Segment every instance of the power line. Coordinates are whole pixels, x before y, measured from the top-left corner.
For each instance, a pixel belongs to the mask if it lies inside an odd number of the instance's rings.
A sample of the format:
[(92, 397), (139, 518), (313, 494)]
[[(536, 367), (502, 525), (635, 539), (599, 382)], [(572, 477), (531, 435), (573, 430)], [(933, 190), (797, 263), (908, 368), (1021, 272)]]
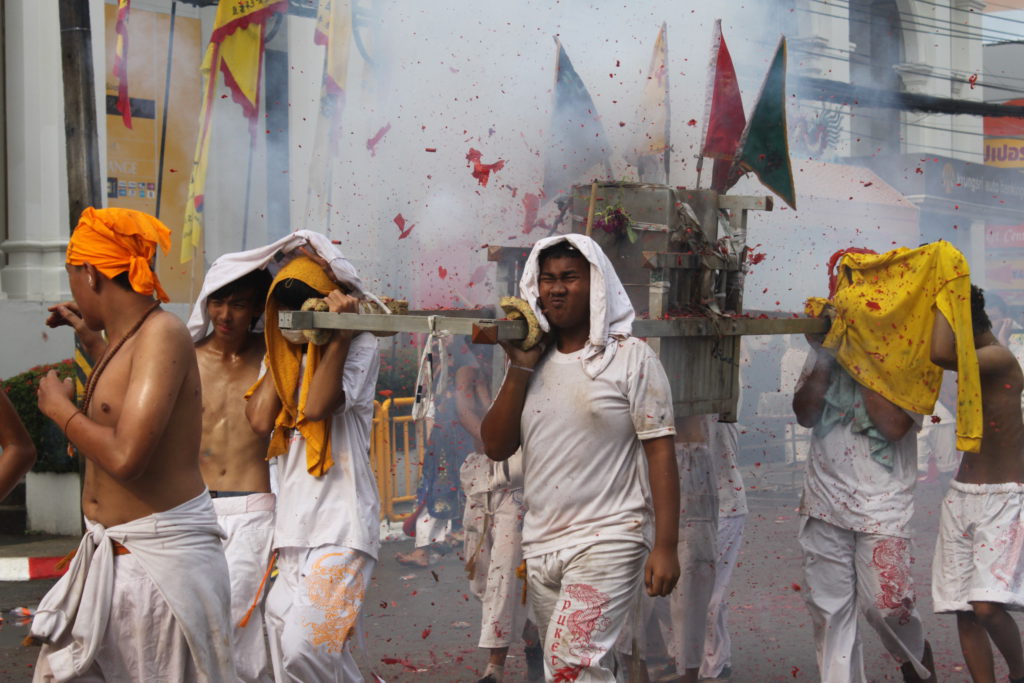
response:
[[(923, 23), (931, 18), (901, 14), (900, 19), (900, 28), (904, 31), (934, 37), (959, 38), (963, 39), (983, 41), (982, 32), (973, 33), (967, 29), (963, 30), (955, 29), (951, 23), (935, 20), (933, 24)], [(873, 25), (879, 23), (870, 20), (838, 15), (808, 8), (801, 8), (796, 11), (854, 23)], [(989, 31), (988, 33), (999, 33), (1017, 40), (1024, 38), (1021, 34), (1002, 31)], [(826, 3), (821, 0), (811, 0), (833, 8), (834, 5)], [(919, 26), (926, 30), (919, 28), (905, 28), (909, 26)], [(851, 12), (851, 14), (859, 14), (859, 12)]]
[[(979, 80), (975, 81), (974, 86), (983, 87), (989, 90), (1002, 91), (1017, 95), (1024, 95), (1024, 78), (997, 76), (999, 81), (1018, 81), (1022, 85), (1017, 88), (1000, 85), (986, 81)], [(794, 53), (836, 61), (845, 64), (850, 64), (850, 59), (799, 47), (794, 47)], [(917, 74), (935, 80), (960, 84), (971, 84), (969, 79), (952, 75), (948, 76), (934, 73), (914, 72)]]
[[(951, 11), (957, 11), (982, 18), (986, 16), (1008, 22), (1024, 26), (1024, 20), (981, 14), (962, 9), (940, 4), (930, 0), (915, 0), (919, 4), (924, 4)], [(900, 13), (900, 20), (903, 21), (905, 16), (924, 22), (933, 21), (933, 28), (940, 28), (946, 25), (955, 25), (953, 21), (945, 22), (941, 19), (908, 13)], [(850, 13), (863, 14), (869, 13), (864, 8), (852, 8), (848, 0), (842, 3), (838, 0), (831, 2), (824, 0), (810, 0), (829, 7), (840, 7), (844, 5)], [(998, 33), (1020, 39), (1021, 33), (1012, 33), (995, 29), (988, 29), (980, 28), (981, 33)]]

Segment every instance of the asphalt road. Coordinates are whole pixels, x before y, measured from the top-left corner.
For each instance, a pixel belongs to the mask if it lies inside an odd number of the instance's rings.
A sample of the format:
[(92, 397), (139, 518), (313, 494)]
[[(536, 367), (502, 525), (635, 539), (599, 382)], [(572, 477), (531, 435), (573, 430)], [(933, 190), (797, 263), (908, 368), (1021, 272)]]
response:
[[(361, 659), (365, 674), (370, 669), (390, 683), (476, 681), (487, 657), (475, 647), (480, 616), (478, 604), (469, 593), (460, 561), (452, 554), (431, 570), (410, 570), (394, 562), (394, 552), (409, 550), (411, 542), (386, 544), (364, 607), (367, 636), (366, 650)], [(768, 492), (759, 487), (750, 491), (751, 509), (741, 559), (733, 578), (730, 616), (733, 641), (733, 682), (817, 681), (810, 621), (802, 599), (802, 572), (797, 542), (796, 488), (788, 486)], [(963, 665), (952, 617), (932, 615), (930, 589), (931, 560), (938, 520), (938, 507), (946, 484), (937, 482), (919, 485), (915, 524), (916, 560), (913, 571), (928, 637), (932, 641), (941, 681), (969, 681)], [(15, 606), (34, 606), (52, 582), (38, 581), (25, 583), (0, 583), (0, 605), (4, 610), (4, 623), (0, 631), (0, 681), (25, 681), (30, 677), (36, 650), (18, 645), (26, 630), (12, 621), (7, 611)], [(874, 633), (863, 623), (867, 675), (870, 681), (901, 681), (897, 666), (884, 651)], [(506, 681), (525, 681), (522, 648), (514, 647), (509, 658)], [(767, 485), (754, 470), (748, 480), (749, 486)], [(1005, 680), (1005, 668), (996, 672)]]

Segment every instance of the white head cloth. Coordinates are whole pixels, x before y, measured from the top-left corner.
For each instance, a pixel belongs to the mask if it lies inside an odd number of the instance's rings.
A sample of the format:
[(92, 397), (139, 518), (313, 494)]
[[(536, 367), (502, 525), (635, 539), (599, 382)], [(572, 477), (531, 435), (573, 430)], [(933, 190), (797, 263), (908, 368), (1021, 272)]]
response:
[(275, 275), (279, 267), (275, 257), (280, 252), (285, 254), (305, 246), (329, 263), (336, 279), (352, 291), (353, 296), (362, 297), (371, 296), (366, 291), (353, 265), (327, 237), (320, 233), (308, 230), (298, 230), (266, 246), (245, 251), (225, 254), (215, 260), (206, 275), (198, 298), (193, 308), (187, 326), (194, 342), (202, 340), (207, 334), (209, 319), (207, 312), (207, 300), (210, 294), (253, 271), (265, 268), (270, 271), (271, 276)]
[(610, 260), (594, 240), (582, 234), (571, 233), (543, 238), (536, 243), (527, 260), (520, 282), (520, 294), (530, 305), (537, 317), (541, 327), (546, 332), (550, 330), (550, 324), (539, 308), (538, 302), (539, 254), (546, 248), (563, 241), (569, 241), (590, 263), (590, 322), (589, 335), (581, 358), (584, 372), (592, 379), (600, 375), (610, 364), (617, 348), (616, 341), (630, 337), (635, 314), (631, 302)]

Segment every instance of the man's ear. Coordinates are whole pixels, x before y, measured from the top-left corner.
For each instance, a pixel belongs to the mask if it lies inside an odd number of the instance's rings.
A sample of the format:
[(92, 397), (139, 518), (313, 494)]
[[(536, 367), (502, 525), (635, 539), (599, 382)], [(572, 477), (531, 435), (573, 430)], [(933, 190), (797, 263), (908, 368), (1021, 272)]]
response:
[(99, 291), (101, 284), (101, 275), (94, 265), (90, 263), (82, 264), (86, 271), (86, 280), (90, 288), (95, 292)]

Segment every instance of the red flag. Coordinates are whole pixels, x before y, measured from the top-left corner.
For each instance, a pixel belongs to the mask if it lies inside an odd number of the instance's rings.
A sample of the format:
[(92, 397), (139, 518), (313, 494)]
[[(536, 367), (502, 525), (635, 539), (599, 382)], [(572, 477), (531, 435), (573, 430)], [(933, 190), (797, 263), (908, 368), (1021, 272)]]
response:
[(128, 21), (130, 9), (130, 0), (119, 0), (115, 25), (116, 41), (115, 54), (113, 66), (113, 74), (118, 80), (118, 96), (117, 109), (122, 115), (122, 119), (125, 126), (130, 129), (132, 128), (130, 101), (128, 93), (128, 74), (127, 61), (128, 39)]
[(712, 188), (722, 192), (734, 183), (735, 179), (729, 182), (728, 172), (746, 123), (741, 96), (733, 63), (722, 33), (721, 20), (716, 20), (709, 71), (709, 87), (704, 115), (705, 134), (701, 155), (728, 163), (716, 163), (712, 181)]

